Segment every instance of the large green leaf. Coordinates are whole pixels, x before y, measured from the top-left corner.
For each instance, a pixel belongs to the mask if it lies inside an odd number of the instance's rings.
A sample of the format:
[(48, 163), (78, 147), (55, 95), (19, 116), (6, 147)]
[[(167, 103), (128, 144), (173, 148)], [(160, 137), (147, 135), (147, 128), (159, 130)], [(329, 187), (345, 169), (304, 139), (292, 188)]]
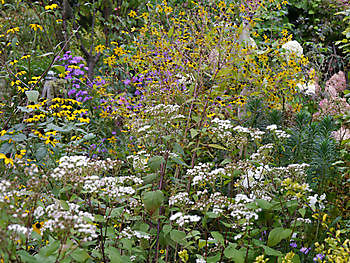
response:
[(143, 201), (145, 206), (145, 208), (152, 216), (155, 211), (155, 210), (159, 208), (163, 202), (164, 198), (164, 195), (162, 191), (158, 190), (157, 191), (153, 191), (145, 193), (143, 197)]
[(185, 245), (186, 243), (186, 239), (185, 241), (186, 235), (186, 233), (182, 231), (176, 230), (171, 230), (170, 235), (171, 239), (176, 242), (182, 245)]
[(154, 170), (154, 172), (159, 170), (161, 166), (161, 165), (165, 163), (165, 159), (161, 156), (155, 156), (151, 158), (150, 158), (148, 162), (148, 165), (153, 172)]
[(86, 260), (90, 257), (89, 255), (85, 250), (81, 249), (77, 248), (79, 249), (75, 249), (70, 255), (75, 261), (79, 262), (83, 262), (88, 261)]
[(242, 250), (238, 250), (234, 247), (236, 247), (236, 245), (231, 245), (227, 247), (226, 247), (224, 251), (224, 253), (225, 257), (226, 257), (233, 260), (236, 263), (244, 263), (245, 259), (245, 255), (243, 251)]
[(278, 228), (274, 228), (269, 234), (268, 241), (268, 246), (272, 247), (278, 244), (282, 240), (290, 236), (292, 232), (292, 230), (290, 229), (285, 229), (281, 227), (276, 227)]

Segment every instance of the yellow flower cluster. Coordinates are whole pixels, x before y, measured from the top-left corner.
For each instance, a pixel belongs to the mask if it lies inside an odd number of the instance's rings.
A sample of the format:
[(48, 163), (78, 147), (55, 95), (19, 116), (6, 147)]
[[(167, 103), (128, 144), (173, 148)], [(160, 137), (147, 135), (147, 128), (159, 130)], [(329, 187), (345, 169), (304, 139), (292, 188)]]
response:
[(346, 233), (346, 230), (338, 230), (334, 231), (334, 229), (331, 229), (329, 233), (329, 237), (325, 239), (323, 244), (315, 243), (317, 253), (322, 253), (327, 261), (327, 262), (336, 263), (346, 263), (350, 262), (350, 240), (346, 238), (345, 240), (340, 238), (341, 233)]

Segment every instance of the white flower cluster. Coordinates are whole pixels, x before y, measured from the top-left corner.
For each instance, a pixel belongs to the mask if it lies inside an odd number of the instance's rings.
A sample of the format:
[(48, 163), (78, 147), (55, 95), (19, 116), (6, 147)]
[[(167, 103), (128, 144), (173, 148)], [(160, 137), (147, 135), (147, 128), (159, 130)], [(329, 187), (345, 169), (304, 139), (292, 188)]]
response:
[(8, 202), (10, 197), (13, 196), (13, 192), (11, 191), (9, 191), (11, 184), (9, 181), (5, 180), (1, 180), (0, 183), (0, 202)]
[(50, 176), (57, 180), (62, 180), (71, 182), (76, 183), (81, 183), (85, 180), (82, 175), (84, 171), (89, 171), (89, 173), (93, 173), (97, 175), (101, 173), (102, 171), (106, 171), (112, 169), (118, 165), (121, 162), (117, 160), (112, 160), (108, 158), (105, 160), (94, 160), (89, 158), (85, 156), (64, 156), (60, 158), (58, 167), (54, 169)]
[[(180, 108), (180, 106), (176, 104), (172, 105), (158, 104), (158, 105), (151, 107), (146, 107), (144, 111), (145, 113), (150, 115), (153, 116), (170, 115), (172, 115), (177, 114)], [(166, 116), (164, 116), (165, 119)]]
[(273, 151), (274, 145), (270, 143), (269, 144), (263, 145), (262, 146), (258, 148), (257, 152), (252, 154), (250, 157), (251, 160), (262, 163), (263, 164), (265, 164), (272, 159), (271, 153), (272, 149)]
[(237, 126), (232, 129), (238, 133), (243, 134), (250, 135), (253, 140), (261, 140), (263, 135), (265, 134), (265, 132), (258, 129), (242, 127), (243, 126)]
[(180, 226), (182, 226), (187, 223), (197, 222), (201, 220), (201, 217), (197, 215), (185, 215), (181, 212), (177, 212), (177, 213), (173, 215), (170, 217), (170, 221), (174, 221)]
[(303, 54), (303, 49), (301, 45), (296, 41), (295, 40), (293, 41), (289, 41), (282, 45), (282, 48), (286, 50), (288, 52), (293, 53), (299, 57), (301, 57)]
[(220, 192), (216, 192), (209, 195), (208, 191), (209, 190), (205, 189), (202, 191), (197, 191), (196, 194), (200, 199), (196, 201), (192, 209), (197, 210), (204, 211), (206, 210), (211, 211), (216, 214), (221, 214), (225, 212), (230, 202), (227, 197), (222, 195)]
[(99, 176), (90, 176), (86, 177), (83, 186), (84, 191), (94, 194), (98, 194), (100, 196), (104, 196), (119, 201), (124, 201), (126, 196), (127, 197), (134, 194), (135, 190), (130, 186), (126, 186), (120, 185), (127, 182), (134, 184), (142, 184), (143, 180), (139, 178), (134, 176), (118, 177), (104, 177), (100, 178)]
[(19, 234), (27, 235), (28, 234), (31, 232), (31, 229), (28, 229), (27, 227), (19, 225), (20, 224), (12, 224), (8, 226), (8, 230), (11, 231), (13, 231)]
[(194, 203), (190, 200), (187, 192), (179, 192), (181, 193), (177, 193), (175, 196), (171, 196), (169, 199), (169, 206), (175, 206), (190, 205)]
[(278, 139), (285, 139), (290, 137), (291, 136), (284, 131), (283, 130), (279, 130), (277, 127), (277, 125), (273, 124), (274, 125), (270, 125), (265, 128), (275, 134)]
[(245, 229), (248, 225), (252, 224), (252, 220), (258, 220), (258, 214), (255, 212), (259, 212), (261, 209), (255, 209), (255, 211), (251, 211), (253, 210), (247, 208), (248, 204), (253, 202), (254, 200), (248, 197), (247, 195), (243, 194), (237, 194), (234, 200), (234, 204), (231, 204), (229, 207), (230, 210), (232, 210), (231, 215), (233, 218), (237, 219), (237, 226), (242, 228), (242, 230), (246, 230)]
[(210, 171), (212, 165), (209, 163), (200, 163), (191, 169), (189, 169), (187, 170), (186, 175), (191, 178), (193, 178), (192, 181), (192, 185), (196, 185), (201, 183)]
[(134, 230), (132, 230), (129, 226), (125, 228), (117, 235), (118, 240), (119, 239), (123, 238), (132, 239), (130, 238), (135, 237), (139, 239), (143, 238), (144, 239), (150, 239), (150, 235), (149, 235), (146, 233), (140, 231)]
[(309, 206), (314, 210), (312, 211), (316, 211), (316, 204), (318, 204), (320, 210), (322, 210), (326, 207), (325, 206), (322, 202), (323, 201), (326, 199), (326, 194), (322, 194), (322, 195), (318, 197), (318, 194), (313, 195), (315, 196), (309, 196), (308, 198)]
[(92, 223), (94, 219), (93, 215), (87, 212), (81, 211), (79, 205), (71, 203), (67, 203), (68, 205), (68, 210), (65, 210), (61, 205), (59, 201), (55, 201), (55, 203), (51, 204), (45, 208), (45, 212), (48, 218), (44, 223), (43, 230), (48, 229), (52, 232), (60, 231), (71, 231), (82, 237), (82, 241), (90, 241), (98, 236), (96, 232), (96, 226)]

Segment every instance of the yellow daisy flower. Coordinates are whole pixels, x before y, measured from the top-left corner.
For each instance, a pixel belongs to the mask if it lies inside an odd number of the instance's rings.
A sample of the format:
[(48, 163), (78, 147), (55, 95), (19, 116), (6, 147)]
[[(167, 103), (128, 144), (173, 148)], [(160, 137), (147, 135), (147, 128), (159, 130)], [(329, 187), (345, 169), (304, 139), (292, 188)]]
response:
[(36, 223), (32, 225), (33, 231), (34, 231), (38, 234), (41, 235), (41, 230), (44, 224), (44, 222), (36, 222)]
[(4, 159), (5, 165), (12, 164), (10, 165), (14, 166), (14, 163), (12, 158), (10, 158), (10, 155), (12, 154), (8, 153), (6, 155), (2, 153), (0, 153), (0, 159)]

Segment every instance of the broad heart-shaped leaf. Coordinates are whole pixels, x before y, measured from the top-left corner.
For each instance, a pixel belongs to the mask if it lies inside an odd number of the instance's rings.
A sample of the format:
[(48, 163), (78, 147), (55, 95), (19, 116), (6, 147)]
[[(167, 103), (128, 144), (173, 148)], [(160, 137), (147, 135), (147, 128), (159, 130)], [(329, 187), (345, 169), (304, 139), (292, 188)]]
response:
[(224, 253), (225, 257), (226, 257), (233, 260), (233, 262), (238, 263), (244, 263), (245, 259), (245, 254), (242, 250), (238, 250), (234, 247), (236, 247), (236, 244), (232, 245), (229, 245), (229, 246), (225, 248)]
[(20, 256), (20, 257), (23, 262), (30, 263), (38, 263), (37, 259), (33, 256), (28, 253), (28, 252), (24, 250), (21, 250), (16, 253)]
[(263, 199), (256, 199), (255, 201), (259, 207), (265, 210), (269, 210), (274, 206), (271, 203)]
[(292, 232), (292, 230), (290, 229), (285, 229), (281, 227), (276, 227), (278, 228), (274, 228), (269, 234), (268, 241), (268, 246), (271, 247), (275, 246), (276, 245), (282, 240), (290, 236)]
[(223, 235), (216, 231), (212, 231), (211, 234), (215, 239), (217, 241), (222, 244), (224, 244), (224, 239)]
[(70, 255), (75, 261), (80, 262), (84, 262), (90, 257), (88, 253), (85, 250), (78, 248), (74, 250)]
[(51, 66), (56, 69), (61, 73), (64, 73), (65, 71), (65, 67), (64, 66), (56, 65)]
[(264, 245), (260, 245), (263, 249), (264, 247), (264, 253), (265, 251), (266, 255), (273, 256), (282, 256), (283, 254), (281, 252), (276, 250)]
[(182, 231), (176, 230), (171, 230), (170, 235), (171, 239), (176, 242), (182, 245), (185, 245), (186, 243), (186, 239), (185, 241), (186, 235), (186, 233)]
[(155, 210), (159, 208), (163, 202), (164, 198), (164, 195), (162, 191), (158, 190), (157, 191), (153, 191), (145, 193), (143, 197), (145, 208), (151, 215), (155, 212)]
[(25, 93), (29, 102), (33, 102), (36, 103), (38, 99), (39, 95), (39, 92), (35, 90), (29, 90), (31, 91), (26, 91)]
[(56, 241), (53, 241), (48, 245), (40, 249), (39, 254), (47, 257), (55, 253), (56, 252), (58, 252), (58, 249), (60, 245), (60, 242), (58, 240), (54, 240)]
[(171, 225), (164, 225), (163, 227), (163, 231), (165, 235), (169, 233), (170, 232), (172, 228)]
[(148, 161), (148, 165), (153, 172), (158, 171), (160, 168), (162, 166), (160, 165), (165, 163), (165, 159), (161, 156), (155, 156), (151, 158)]

